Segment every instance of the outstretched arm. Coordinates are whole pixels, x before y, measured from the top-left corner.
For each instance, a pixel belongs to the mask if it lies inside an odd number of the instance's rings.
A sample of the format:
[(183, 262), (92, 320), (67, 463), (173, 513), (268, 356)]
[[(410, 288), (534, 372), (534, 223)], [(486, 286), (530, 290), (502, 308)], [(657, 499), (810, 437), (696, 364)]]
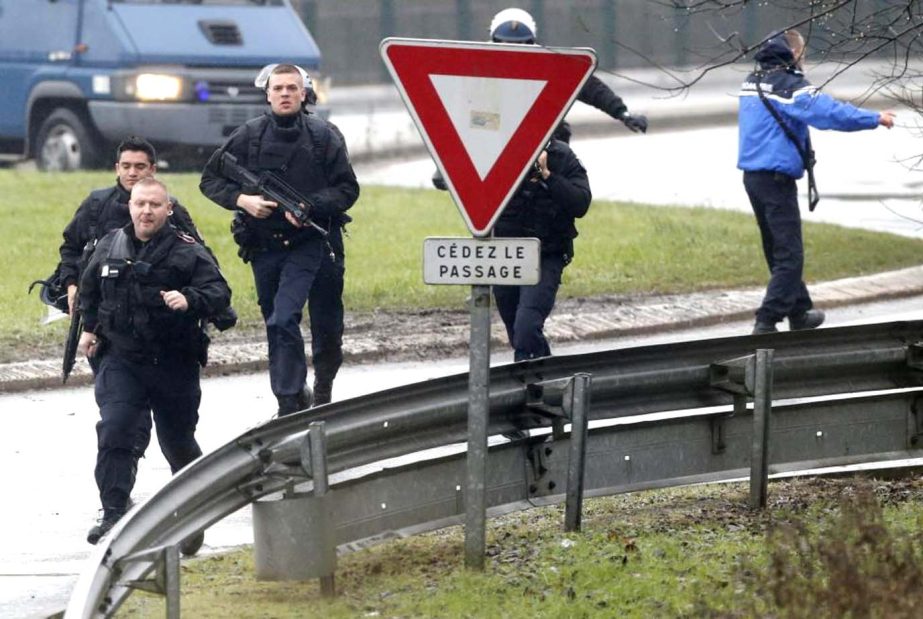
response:
[(624, 123), (627, 128), (634, 132), (646, 133), (648, 125), (646, 117), (642, 115), (632, 116), (622, 99), (617, 95), (601, 80), (592, 74), (586, 82), (578, 95), (578, 100), (602, 111), (614, 118)]

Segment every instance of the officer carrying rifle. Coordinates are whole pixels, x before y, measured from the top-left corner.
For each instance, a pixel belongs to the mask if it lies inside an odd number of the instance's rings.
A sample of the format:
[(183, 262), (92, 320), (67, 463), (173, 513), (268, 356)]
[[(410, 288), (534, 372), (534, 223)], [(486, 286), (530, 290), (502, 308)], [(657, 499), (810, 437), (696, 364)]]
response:
[(330, 401), (333, 379), (341, 363), (343, 246), (341, 228), (348, 219), (345, 213), (358, 198), (359, 188), (340, 132), (330, 123), (302, 109), (311, 92), (308, 74), (293, 64), (279, 64), (270, 69), (265, 85), (270, 111), (247, 122), (232, 133), (227, 142), (211, 156), (201, 176), (200, 191), (218, 205), (236, 213), (231, 231), (240, 248), (239, 256), (251, 265), (268, 342), (270, 385), (278, 403), (279, 416), (310, 408), (315, 398), (307, 384), (307, 359), (300, 325), (305, 305), (309, 303), (315, 371), (315, 392), (319, 404)]

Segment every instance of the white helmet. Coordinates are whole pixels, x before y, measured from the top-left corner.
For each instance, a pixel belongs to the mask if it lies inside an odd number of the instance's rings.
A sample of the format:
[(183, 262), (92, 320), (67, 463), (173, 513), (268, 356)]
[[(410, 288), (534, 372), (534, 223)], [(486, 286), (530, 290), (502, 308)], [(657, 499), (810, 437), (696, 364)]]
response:
[(507, 8), (497, 13), (492, 20), (489, 29), (491, 41), (498, 42), (528, 44), (535, 44), (537, 36), (537, 26), (531, 15), (524, 10), (517, 8)]
[[(272, 72), (280, 63), (275, 63), (264, 66), (254, 80), (254, 86), (264, 90), (267, 88), (269, 78)], [(312, 92), (314, 88), (313, 82), (307, 72), (299, 66), (293, 64), (302, 77), (305, 89)]]

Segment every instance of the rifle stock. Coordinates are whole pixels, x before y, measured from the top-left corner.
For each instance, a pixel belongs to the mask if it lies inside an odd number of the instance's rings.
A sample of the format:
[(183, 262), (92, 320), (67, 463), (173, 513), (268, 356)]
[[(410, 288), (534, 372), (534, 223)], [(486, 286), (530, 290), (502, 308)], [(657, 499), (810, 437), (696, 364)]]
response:
[(326, 238), (329, 232), (315, 223), (310, 219), (308, 211), (301, 207), (303, 203), (309, 210), (312, 206), (311, 202), (273, 172), (264, 171), (259, 174), (254, 173), (237, 163), (237, 158), (229, 152), (223, 152), (221, 158), (220, 169), (225, 177), (236, 182), (245, 188), (256, 191), (267, 199), (275, 202), (287, 212), (291, 213), (302, 225), (311, 226)]

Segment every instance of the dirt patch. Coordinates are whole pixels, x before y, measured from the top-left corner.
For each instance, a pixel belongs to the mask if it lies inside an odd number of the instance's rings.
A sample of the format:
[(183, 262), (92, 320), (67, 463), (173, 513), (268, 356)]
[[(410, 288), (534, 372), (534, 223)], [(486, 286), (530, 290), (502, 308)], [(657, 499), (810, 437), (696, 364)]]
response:
[[(467, 353), (470, 324), (470, 312), (467, 308), (444, 308), (399, 311), (387, 310), (347, 314), (345, 322), (344, 357), (354, 362), (371, 361), (386, 358), (390, 361), (413, 361), (461, 355)], [(571, 298), (558, 300), (552, 315), (598, 315), (619, 308), (623, 311), (629, 308), (663, 300), (676, 299), (681, 297), (629, 296), (609, 295), (589, 298)], [(508, 346), (503, 326), (495, 312), (492, 318), (492, 346)]]
[[(365, 312), (347, 312), (345, 319), (344, 358), (350, 362), (371, 362), (386, 358), (390, 361), (413, 361), (462, 355), (468, 350), (470, 313), (467, 307), (414, 310), (377, 310)], [(618, 313), (620, 324), (631, 325), (635, 317), (655, 305), (660, 312), (684, 314), (690, 306), (701, 306), (705, 301), (693, 295), (608, 295), (585, 298), (563, 298), (558, 300), (552, 316), (600, 316), (608, 313)], [(60, 358), (63, 351), (63, 335), (54, 338), (39, 331), (30, 334), (7, 336), (0, 347), (0, 364)], [(220, 346), (242, 346), (265, 342), (265, 331), (261, 321), (240, 322), (231, 330), (222, 333), (212, 332), (212, 344)], [(495, 311), (492, 317), (492, 343), (498, 347), (508, 346), (503, 326)], [(309, 328), (306, 320), (302, 331), (309, 338)], [(560, 337), (550, 336), (553, 345)]]

